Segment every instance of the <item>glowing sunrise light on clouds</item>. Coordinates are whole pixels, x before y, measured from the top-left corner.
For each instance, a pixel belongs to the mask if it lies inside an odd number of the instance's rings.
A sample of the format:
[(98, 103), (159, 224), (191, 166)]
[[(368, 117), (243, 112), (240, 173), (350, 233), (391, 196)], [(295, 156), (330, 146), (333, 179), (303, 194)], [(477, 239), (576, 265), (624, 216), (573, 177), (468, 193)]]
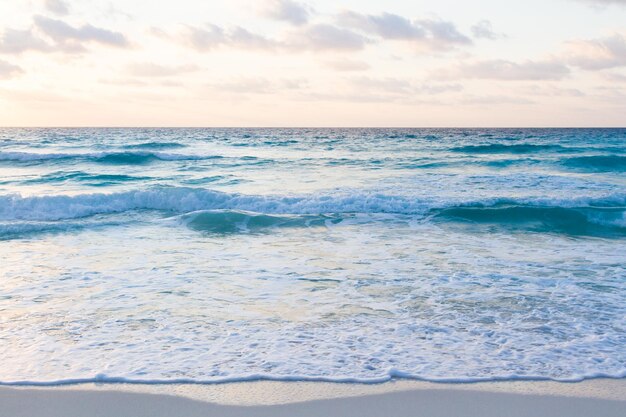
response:
[(157, 2), (144, 0), (0, 0), (0, 126), (561, 126), (623, 126), (626, 112), (626, 0), (472, 1), (433, 0), (407, 1), (254, 0)]

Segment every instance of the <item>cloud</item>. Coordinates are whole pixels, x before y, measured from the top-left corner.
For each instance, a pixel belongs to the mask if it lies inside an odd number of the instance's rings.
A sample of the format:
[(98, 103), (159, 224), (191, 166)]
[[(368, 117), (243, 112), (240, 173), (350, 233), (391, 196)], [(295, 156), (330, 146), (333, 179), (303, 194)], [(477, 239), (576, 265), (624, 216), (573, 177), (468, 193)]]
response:
[(589, 40), (570, 41), (567, 45), (566, 59), (572, 65), (588, 70), (598, 70), (626, 66), (626, 38), (620, 34), (615, 34), (608, 37)]
[(260, 35), (249, 32), (248, 30), (241, 27), (235, 27), (230, 32), (228, 36), (229, 40), (232, 45), (246, 49), (270, 49), (276, 46), (275, 42)]
[(432, 48), (443, 49), (458, 45), (464, 45), (471, 44), (471, 39), (459, 32), (453, 23), (440, 20), (424, 19), (412, 21), (402, 16), (389, 13), (383, 13), (379, 15), (370, 15), (362, 14), (352, 11), (345, 11), (338, 16), (339, 23), (344, 26), (362, 31), (370, 35), (375, 35), (386, 40), (399, 40), (412, 42)]
[(129, 43), (123, 34), (87, 24), (79, 27), (73, 27), (61, 20), (53, 19), (42, 16), (35, 16), (34, 21), (37, 28), (56, 42), (60, 44), (68, 42), (94, 42), (111, 46), (122, 47), (126, 47)]
[[(401, 16), (387, 13), (380, 15), (363, 15), (349, 10), (338, 15), (335, 23), (322, 22), (308, 23), (308, 19), (288, 17), (297, 27), (285, 33), (279, 38), (272, 39), (249, 31), (239, 26), (228, 28), (209, 23), (203, 26), (187, 26), (182, 35), (183, 42), (199, 51), (207, 51), (221, 47), (229, 47), (243, 49), (267, 49), (293, 52), (306, 51), (357, 51), (372, 43), (388, 40), (404, 40), (433, 49), (446, 50), (456, 45), (471, 44), (471, 39), (459, 32), (452, 23), (440, 20), (427, 19), (411, 21)], [(274, 18), (278, 18), (278, 9), (283, 10), (287, 5), (305, 8), (304, 4), (281, 0), (269, 2), (274, 8)], [(168, 37), (162, 30), (152, 28), (152, 32), (155, 36)], [(286, 19), (285, 14), (280, 14), (282, 20)]]
[(369, 33), (374, 33), (385, 39), (404, 40), (422, 39), (426, 35), (425, 30), (418, 25), (414, 25), (411, 21), (399, 15), (384, 13), (379, 16), (371, 15), (366, 15), (351, 11), (345, 11), (339, 15), (339, 21), (344, 25), (362, 30)]
[(287, 91), (293, 91), (303, 89), (307, 84), (306, 80), (298, 79), (269, 79), (262, 77), (240, 77), (206, 85), (213, 91), (231, 94), (275, 94)]
[(329, 68), (338, 71), (364, 71), (370, 69), (370, 65), (365, 62), (361, 61), (343, 59), (341, 60), (327, 61), (323, 64)]
[(6, 28), (0, 37), (0, 53), (13, 54), (19, 54), (28, 51), (32, 51), (47, 52), (52, 50), (52, 46), (33, 34), (31, 30), (19, 30)]
[(463, 90), (463, 86), (459, 84), (424, 84), (415, 91), (429, 95), (435, 95), (444, 93), (449, 92), (458, 92)]
[(351, 84), (356, 87), (358, 91), (366, 91), (370, 92), (375, 91), (394, 94), (409, 94), (413, 89), (411, 83), (407, 80), (395, 78), (380, 78), (359, 77), (351, 79)]
[(167, 77), (192, 72), (199, 70), (199, 66), (191, 65), (169, 66), (152, 63), (136, 63), (128, 66), (128, 71), (130, 75), (141, 77)]
[(439, 76), (445, 78), (465, 78), (484, 79), (507, 80), (554, 80), (561, 79), (568, 75), (570, 71), (568, 67), (562, 63), (553, 60), (533, 61), (528, 60), (520, 63), (504, 60), (485, 60), (461, 65), (454, 70), (441, 72)]
[(585, 93), (578, 89), (568, 88), (563, 88), (550, 85), (531, 85), (524, 88), (525, 93), (537, 96), (564, 97), (582, 97), (586, 95)]
[(63, 16), (69, 14), (69, 8), (66, 2), (62, 0), (44, 0), (44, 7), (49, 11), (55, 14)]
[(311, 14), (310, 8), (305, 4), (289, 0), (266, 0), (264, 9), (262, 11), (263, 15), (276, 20), (289, 22), (294, 25), (302, 25), (308, 22)]
[(606, 73), (608, 74), (604, 74), (604, 78), (609, 81), (616, 82), (626, 82), (626, 75), (617, 73)]
[(461, 104), (470, 105), (499, 105), (503, 104), (522, 105), (535, 104), (532, 100), (516, 96), (494, 95), (488, 95), (480, 96), (470, 95), (461, 100)]
[(292, 33), (287, 44), (292, 48), (304, 50), (336, 50), (341, 51), (362, 49), (369, 41), (367, 38), (353, 31), (335, 26), (330, 24), (321, 23), (308, 26), (302, 30), (297, 31)]
[(395, 103), (403, 105), (442, 105), (446, 103), (435, 96), (448, 92), (457, 92), (462, 90), (462, 86), (455, 84), (416, 84), (408, 80), (396, 78), (381, 78), (357, 77), (346, 80), (346, 84), (331, 91), (309, 91), (299, 95), (299, 99), (317, 101), (332, 101), (354, 103)]
[(5, 79), (14, 77), (23, 73), (24, 71), (18, 66), (14, 65), (2, 60), (0, 60), (0, 79)]
[[(328, 24), (319, 24), (307, 25), (291, 30), (283, 40), (275, 40), (253, 33), (242, 27), (223, 28), (213, 24), (208, 24), (202, 27), (187, 26), (182, 34), (183, 43), (200, 51), (208, 51), (222, 47), (228, 47), (252, 50), (283, 50), (293, 52), (329, 50), (337, 50), (341, 51), (362, 49), (370, 40), (355, 32)], [(166, 36), (162, 33), (154, 34), (161, 37)]]
[(111, 46), (122, 47), (129, 47), (129, 42), (123, 34), (87, 24), (78, 27), (74, 27), (60, 20), (37, 15), (33, 17), (34, 24), (31, 28), (23, 30), (6, 28), (0, 36), (0, 53), (11, 54), (18, 54), (29, 51), (44, 52), (50, 53), (54, 52), (75, 53), (81, 53), (87, 50), (84, 44), (89, 43), (97, 43)]
[(182, 36), (187, 44), (200, 51), (208, 51), (223, 46), (235, 46), (244, 49), (269, 49), (275, 46), (274, 42), (260, 35), (256, 35), (241, 27), (235, 27), (228, 30), (213, 24), (209, 24), (204, 27), (200, 27), (188, 26)]
[(201, 50), (208, 50), (213, 49), (225, 43), (226, 43), (226, 36), (223, 29), (215, 25), (209, 24), (205, 28), (201, 28), (190, 26), (188, 27), (184, 36), (190, 45), (196, 49)]
[[(131, 77), (109, 78), (99, 78), (97, 83), (115, 86), (138, 88), (138, 89), (145, 88), (164, 87), (171, 88), (184, 87), (183, 83), (159, 76), (153, 75), (142, 75), (141, 78), (136, 78), (131, 73)], [(154, 78), (146, 79), (149, 77), (153, 77)]]
[(459, 84), (453, 84), (431, 83), (415, 84), (409, 80), (394, 78), (383, 78), (357, 77), (350, 80), (350, 84), (357, 92), (373, 94), (371, 93), (394, 95), (400, 95), (410, 97), (417, 95), (436, 95), (451, 92), (458, 92), (464, 88)]
[(453, 23), (444, 21), (434, 20), (422, 20), (418, 22), (427, 30), (428, 35), (428, 40), (436, 46), (453, 45), (466, 45), (472, 43), (471, 39), (459, 32)]
[(471, 27), (472, 34), (476, 38), (480, 38), (484, 39), (495, 40), (504, 37), (504, 35), (494, 32), (491, 22), (487, 20), (482, 20)]
[(577, 0), (575, 1), (586, 3), (596, 7), (600, 6), (602, 7), (610, 5), (626, 5), (626, 0)]

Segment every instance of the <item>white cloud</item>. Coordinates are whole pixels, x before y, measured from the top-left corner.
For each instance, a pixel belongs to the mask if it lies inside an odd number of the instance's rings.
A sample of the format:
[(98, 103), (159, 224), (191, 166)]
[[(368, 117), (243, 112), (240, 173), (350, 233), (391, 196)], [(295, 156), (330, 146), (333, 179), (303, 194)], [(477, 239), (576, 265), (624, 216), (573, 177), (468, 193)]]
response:
[(553, 80), (562, 79), (570, 73), (569, 68), (564, 64), (554, 60), (533, 61), (529, 60), (520, 63), (504, 60), (483, 60), (458, 66), (455, 70), (449, 71), (442, 71), (439, 75), (444, 78), (464, 78), (485, 79), (508, 80)]
[(69, 7), (65, 1), (61, 0), (44, 0), (44, 7), (49, 11), (55, 14), (63, 16), (69, 14)]
[(292, 33), (287, 43), (290, 47), (303, 50), (357, 50), (361, 49), (369, 42), (367, 38), (353, 31), (335, 26), (330, 24), (321, 23), (308, 26), (303, 29)]
[(110, 46), (123, 47), (129, 46), (129, 42), (123, 34), (88, 24), (77, 27), (72, 26), (61, 20), (37, 15), (33, 17), (34, 24), (31, 28), (22, 30), (6, 28), (0, 36), (0, 53), (9, 54), (20, 54), (27, 51), (46, 52), (82, 53), (87, 50), (85, 44), (96, 43)]
[(327, 67), (337, 71), (364, 71), (370, 69), (370, 65), (365, 62), (355, 60), (343, 59), (341, 60), (327, 61), (323, 64)]
[(187, 27), (186, 32), (183, 36), (190, 45), (196, 49), (201, 50), (210, 50), (226, 43), (226, 36), (223, 29), (215, 25), (209, 24), (204, 28), (200, 28), (191, 26)]
[(426, 35), (425, 30), (418, 25), (414, 25), (411, 21), (399, 15), (384, 13), (378, 16), (374, 15), (366, 15), (351, 11), (346, 11), (340, 14), (339, 19), (340, 23), (347, 26), (360, 29), (367, 32), (376, 34), (384, 39), (407, 40), (423, 39)]
[[(183, 32), (182, 37), (184, 43), (200, 51), (209, 51), (221, 47), (228, 47), (246, 50), (281, 50), (293, 52), (316, 51), (344, 51), (361, 49), (370, 41), (358, 33), (329, 24), (320, 23), (294, 28), (282, 40), (275, 40), (253, 33), (242, 27), (223, 28), (213, 24), (208, 24), (203, 27), (188, 26)], [(161, 33), (156, 36), (164, 37)]]
[(386, 40), (399, 40), (412, 42), (435, 49), (444, 49), (459, 45), (471, 44), (471, 40), (459, 31), (453, 23), (441, 20), (426, 19), (416, 20), (411, 20), (399, 15), (388, 13), (377, 15), (362, 14), (352, 11), (345, 11), (338, 16), (338, 20), (341, 25), (362, 31), (368, 34), (377, 36)]
[(351, 79), (350, 83), (358, 92), (394, 95), (400, 95), (410, 97), (417, 95), (437, 95), (452, 92), (460, 92), (463, 88), (461, 84), (434, 83), (415, 83), (410, 80), (390, 77), (386, 78), (357, 77)]
[(245, 49), (269, 49), (275, 46), (274, 42), (260, 35), (254, 34), (241, 27), (237, 27), (226, 29), (213, 24), (209, 24), (204, 27), (200, 27), (188, 26), (184, 32), (183, 37), (187, 44), (200, 51), (208, 51), (223, 46), (233, 46)]
[(586, 95), (585, 93), (578, 89), (572, 88), (565, 88), (559, 87), (552, 85), (545, 85), (533, 84), (524, 88), (524, 92), (531, 95), (536, 96), (564, 97), (582, 97)]
[(424, 84), (416, 90), (424, 94), (431, 95), (435, 95), (444, 93), (449, 92), (458, 92), (463, 90), (465, 88), (460, 84), (436, 84), (431, 83), (427, 84)]
[(474, 37), (479, 38), (493, 40), (505, 37), (503, 36), (505, 35), (494, 32), (491, 22), (488, 20), (482, 20), (472, 26), (471, 30)]
[(124, 35), (120, 33), (101, 28), (88, 24), (78, 27), (73, 27), (61, 20), (53, 19), (38, 15), (34, 17), (34, 21), (37, 28), (55, 41), (60, 43), (71, 42), (94, 42), (107, 45), (121, 47), (128, 46), (128, 41)]
[(47, 52), (52, 50), (51, 46), (40, 38), (33, 34), (31, 30), (21, 30), (6, 28), (0, 37), (0, 53), (13, 54), (19, 54), (28, 51), (32, 51)]
[(514, 105), (524, 105), (533, 104), (534, 102), (528, 99), (516, 96), (498, 95), (484, 95), (480, 96), (474, 95), (469, 95), (460, 101), (461, 103), (467, 105), (484, 105), (488, 106), (509, 104)]
[(275, 47), (276, 43), (273, 41), (260, 35), (252, 33), (246, 29), (238, 26), (232, 29), (229, 34), (229, 41), (232, 45), (246, 49), (270, 49)]
[(626, 75), (618, 73), (606, 73), (608, 74), (604, 74), (604, 78), (609, 81), (614, 82), (626, 82)]
[(626, 0), (576, 0), (576, 1), (589, 4), (595, 6), (599, 6), (618, 5), (626, 5)]
[(163, 65), (146, 62), (144, 63), (135, 63), (128, 66), (128, 71), (130, 75), (141, 77), (167, 77), (193, 72), (199, 70), (199, 67), (192, 65), (181, 65), (177, 66)]
[(20, 67), (7, 62), (0, 59), (0, 79), (5, 79), (14, 77), (23, 73), (24, 71)]
[(626, 38), (620, 34), (615, 34), (609, 37), (587, 40), (571, 41), (567, 43), (566, 59), (572, 65), (588, 70), (598, 70), (626, 66)]
[(370, 92), (375, 91), (396, 94), (409, 94), (413, 89), (412, 84), (407, 80), (395, 78), (382, 78), (358, 77), (351, 80), (352, 85), (356, 87), (360, 91), (368, 91)]
[(277, 94), (282, 92), (299, 90), (305, 88), (307, 84), (306, 80), (298, 79), (270, 79), (263, 77), (236, 77), (207, 85), (212, 91), (230, 94), (234, 94), (238, 95), (243, 94), (247, 95), (252, 94)]
[[(203, 26), (187, 26), (182, 36), (185, 44), (201, 51), (207, 51), (221, 47), (245, 49), (270, 49), (294, 52), (305, 51), (355, 51), (363, 49), (369, 44), (390, 40), (399, 40), (412, 42), (416, 45), (434, 50), (445, 50), (457, 45), (466, 45), (472, 43), (471, 39), (459, 32), (453, 23), (441, 20), (425, 19), (412, 21), (401, 16), (387, 13), (379, 15), (366, 15), (347, 10), (335, 16), (335, 24), (324, 21), (308, 23), (303, 18), (292, 21), (297, 26), (276, 39), (252, 32), (242, 26), (224, 27), (209, 23)], [(168, 37), (163, 30), (153, 28), (152, 33), (161, 38)], [(296, 4), (292, 2), (270, 2), (274, 7)], [(305, 8), (303, 4), (297, 3), (298, 7)], [(276, 13), (273, 18), (278, 18)]]
[(262, 12), (263, 15), (276, 20), (289, 22), (294, 25), (301, 25), (308, 22), (311, 14), (311, 9), (305, 4), (290, 0), (266, 0)]

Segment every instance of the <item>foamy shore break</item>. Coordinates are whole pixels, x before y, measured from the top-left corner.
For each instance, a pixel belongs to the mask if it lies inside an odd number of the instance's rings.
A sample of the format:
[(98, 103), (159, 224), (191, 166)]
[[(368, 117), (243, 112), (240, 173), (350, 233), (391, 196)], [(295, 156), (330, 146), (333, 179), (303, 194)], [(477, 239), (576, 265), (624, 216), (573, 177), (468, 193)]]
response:
[(555, 416), (622, 416), (626, 405), (626, 379), (595, 379), (576, 383), (565, 383), (550, 381), (521, 381), (457, 384), (414, 381), (393, 381), (381, 384), (352, 384), (344, 383), (264, 381), (206, 385), (190, 384), (153, 385), (141, 384), (84, 384), (50, 387), (0, 387), (0, 407), (3, 417), (59, 416), (68, 417), (97, 416), (134, 417), (253, 416), (323, 416), (328, 417), (352, 415), (365, 416), (479, 416), (483, 417), (510, 416), (530, 417)]

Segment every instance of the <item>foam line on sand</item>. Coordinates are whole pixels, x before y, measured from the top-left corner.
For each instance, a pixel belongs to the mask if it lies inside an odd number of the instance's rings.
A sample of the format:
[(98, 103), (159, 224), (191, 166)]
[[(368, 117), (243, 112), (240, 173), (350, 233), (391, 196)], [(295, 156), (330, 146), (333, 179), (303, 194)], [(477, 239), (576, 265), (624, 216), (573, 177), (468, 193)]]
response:
[(626, 380), (594, 380), (578, 383), (532, 382), (469, 384), (438, 384), (404, 381), (373, 385), (318, 383), (270, 382), (226, 384), (207, 386), (173, 385), (167, 386), (143, 386), (120, 384), (84, 384), (67, 387), (30, 388), (22, 387), (0, 387), (0, 408), (3, 417), (74, 417), (91, 416), (139, 417), (252, 416), (297, 416), (301, 417), (312, 416), (336, 417), (343, 416), (442, 416), (494, 417), (498, 416), (523, 417), (564, 416), (571, 417), (586, 416), (621, 417), (626, 409)]

